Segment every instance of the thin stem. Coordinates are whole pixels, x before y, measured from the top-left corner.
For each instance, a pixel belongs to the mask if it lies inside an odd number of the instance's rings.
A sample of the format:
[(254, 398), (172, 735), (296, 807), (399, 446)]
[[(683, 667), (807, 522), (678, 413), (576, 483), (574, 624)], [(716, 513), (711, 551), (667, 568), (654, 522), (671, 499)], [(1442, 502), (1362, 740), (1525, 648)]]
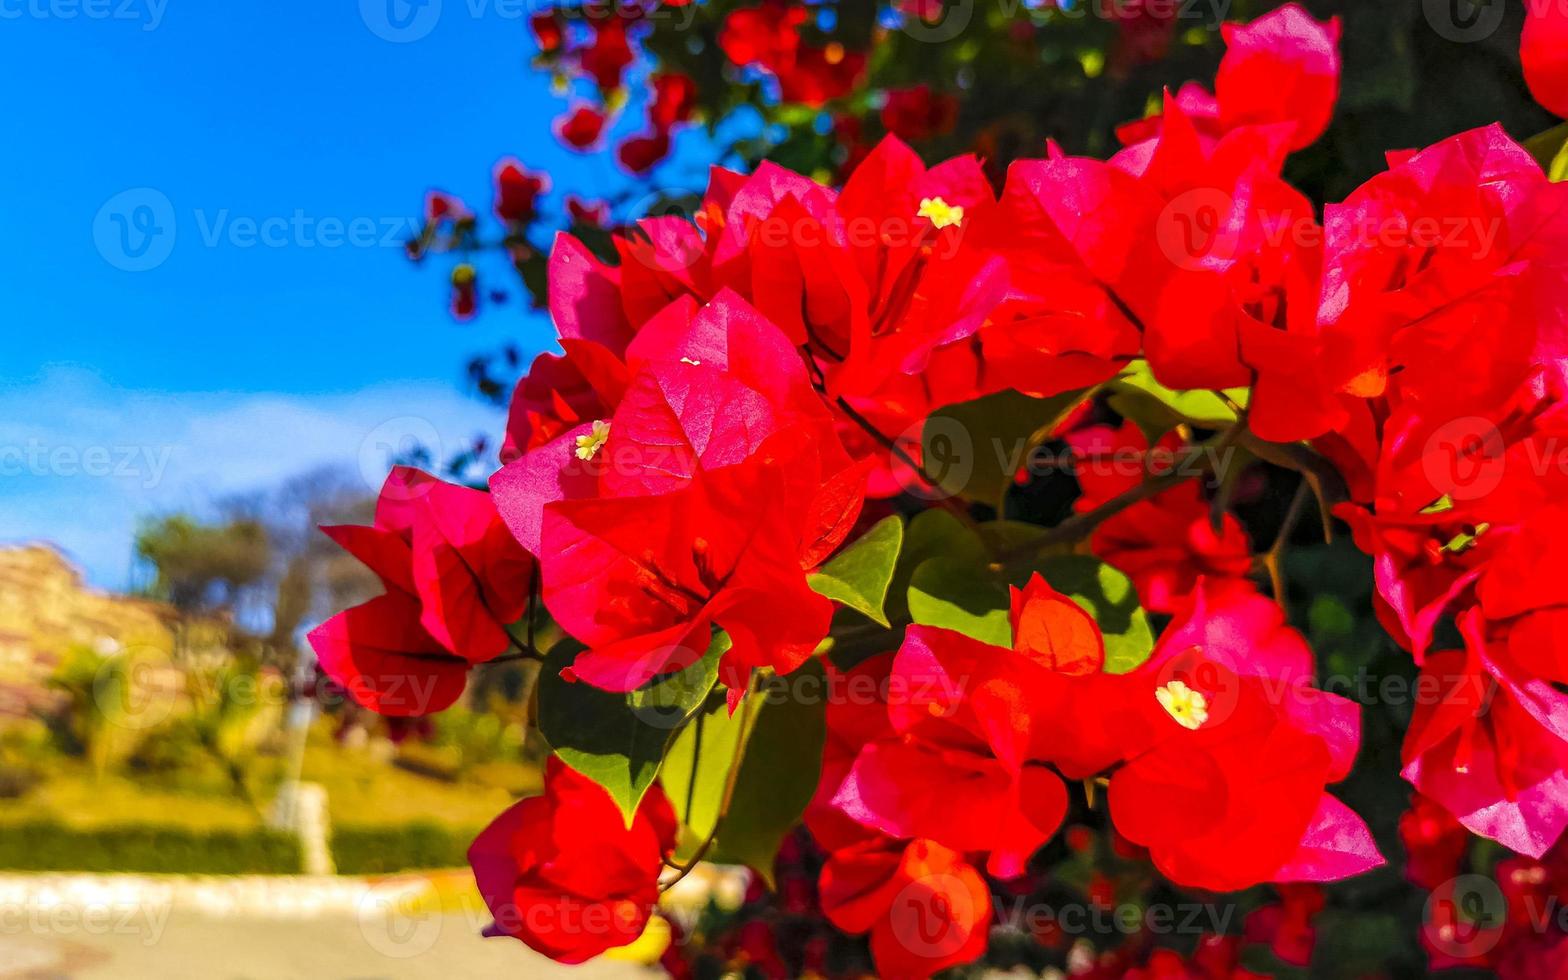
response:
[(1198, 455), (1201, 465), (1190, 467), (1177, 467), (1166, 473), (1153, 477), (1088, 511), (1068, 518), (1036, 539), (998, 554), (994, 563), (1001, 565), (1030, 557), (1050, 547), (1077, 542), (1088, 535), (1102, 522), (1137, 504), (1148, 500), (1191, 479), (1209, 474), (1211, 465), (1244, 434), (1246, 419), (1242, 416), (1216, 439), (1204, 445)]
[(927, 474), (922, 465), (916, 462), (896, 440), (884, 433), (852, 407), (843, 396), (836, 398), (836, 406), (892, 455), (911, 469), (926, 486), (933, 488), (939, 488), (938, 482)]
[(1308, 482), (1304, 478), (1293, 496), (1275, 540), (1270, 548), (1261, 558), (1262, 565), (1269, 577), (1274, 598), (1283, 608), (1286, 604), (1286, 594), (1283, 570), (1283, 559), (1290, 537), (1304, 510), (1309, 490)]
[[(747, 696), (743, 699), (739, 709), (741, 714), (736, 742), (719, 807), (713, 826), (702, 843), (686, 863), (675, 868), (678, 873), (670, 880), (659, 885), (660, 894), (670, 890), (693, 871), (716, 842), (717, 835), (730, 808), (737, 785), (750, 725), (754, 701), (748, 684)], [(697, 772), (694, 764), (691, 776), (694, 785)]]

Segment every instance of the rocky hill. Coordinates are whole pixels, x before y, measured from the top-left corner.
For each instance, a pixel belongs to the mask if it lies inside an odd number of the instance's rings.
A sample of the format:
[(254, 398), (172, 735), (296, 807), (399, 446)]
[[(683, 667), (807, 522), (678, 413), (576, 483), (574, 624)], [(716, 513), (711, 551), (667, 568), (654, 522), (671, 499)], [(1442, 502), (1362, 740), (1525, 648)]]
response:
[(48, 696), (45, 682), (64, 656), (75, 647), (88, 646), (105, 655), (127, 652), (168, 656), (173, 644), (171, 627), (176, 618), (172, 609), (160, 603), (100, 592), (86, 586), (80, 571), (52, 546), (32, 545), (0, 549), (0, 716), (22, 714)]

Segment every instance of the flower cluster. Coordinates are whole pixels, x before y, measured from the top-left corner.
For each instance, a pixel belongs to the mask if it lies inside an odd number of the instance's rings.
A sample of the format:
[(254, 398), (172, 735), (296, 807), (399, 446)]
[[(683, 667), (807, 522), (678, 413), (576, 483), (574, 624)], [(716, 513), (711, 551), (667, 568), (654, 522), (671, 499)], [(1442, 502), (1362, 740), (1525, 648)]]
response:
[[(1247, 933), (1290, 963), (1310, 957), (1324, 884), (1383, 864), (1368, 824), (1330, 789), (1351, 774), (1361, 737), (1360, 706), (1318, 687), (1315, 656), (1289, 620), (1282, 552), (1315, 499), (1325, 532), (1342, 521), (1374, 567), (1377, 617), (1422, 671), (1402, 765), (1426, 807), (1534, 859), (1552, 849), (1568, 822), (1568, 593), (1553, 572), (1568, 556), (1564, 319), (1568, 309), (1568, 191), (1496, 125), (1390, 157), (1385, 171), (1322, 211), (1281, 176), (1287, 159), (1323, 134), (1339, 95), (1339, 26), (1290, 5), (1224, 34), (1228, 49), (1211, 90), (1191, 84), (1121, 131), (1124, 147), (1107, 161), (1067, 154), (1053, 144), (994, 180), (976, 155), (929, 165), (895, 135), (870, 148), (838, 190), (773, 163), (743, 174), (717, 168), (694, 215), (649, 217), (593, 246), (563, 234), (548, 257), (548, 303), (561, 351), (539, 354), (514, 391), (500, 463), (485, 493), (400, 469), (389, 479), (374, 526), (329, 531), (385, 581), (387, 594), (334, 619), (312, 635), (323, 669), (364, 705), (391, 715), (422, 715), (451, 705), (478, 664), (541, 660), (538, 699), (589, 690), (627, 714), (579, 721), (634, 730), (616, 765), (596, 769), (566, 731), (554, 731), (544, 794), (514, 806), (474, 844), (474, 871), (500, 931), (568, 963), (636, 939), (659, 895), (661, 876), (723, 851), (765, 872), (785, 830), (737, 804), (776, 689), (804, 676), (875, 696), (820, 698), (821, 750), (803, 734), (769, 746), (775, 759), (809, 754), (809, 792), (789, 814), (820, 846), (819, 910), (840, 931), (864, 935), (881, 976), (922, 977), (988, 952), (998, 889), (1024, 879), (1073, 813), (1090, 813), (1169, 885), (1217, 894), (1277, 883), (1282, 900), (1250, 918)], [(737, 65), (761, 65), (799, 102), (831, 100), (863, 70), (864, 55), (802, 40), (804, 9), (770, 2), (730, 14), (718, 41)], [(1007, 521), (1006, 488), (1033, 479), (1025, 456), (999, 458), (1000, 499), (976, 476), (1014, 430), (1027, 449), (1062, 445), (1077, 500), (1053, 527)], [(704, 725), (738, 725), (707, 817), (695, 772), (648, 775), (689, 731), (700, 761)], [(1211, 936), (1190, 959), (1164, 949), (1125, 976), (1241, 976), (1233, 936)], [(1242, 512), (1264, 470), (1300, 484), (1273, 546), (1259, 555)], [(563, 49), (604, 88), (620, 84), (620, 43), (598, 24), (591, 46)], [(524, 222), (541, 187), (518, 168), (497, 174), (501, 217)], [(946, 110), (923, 94), (887, 102), (889, 129), (943, 127)], [(656, 87), (652, 139), (665, 139), (689, 100), (673, 85)], [(580, 110), (562, 125), (562, 138), (591, 145), (603, 123)], [(566, 635), (547, 656), (533, 646), (536, 626)], [(461, 206), (441, 200), (431, 221), (461, 222)], [(737, 844), (743, 818), (768, 831)]]

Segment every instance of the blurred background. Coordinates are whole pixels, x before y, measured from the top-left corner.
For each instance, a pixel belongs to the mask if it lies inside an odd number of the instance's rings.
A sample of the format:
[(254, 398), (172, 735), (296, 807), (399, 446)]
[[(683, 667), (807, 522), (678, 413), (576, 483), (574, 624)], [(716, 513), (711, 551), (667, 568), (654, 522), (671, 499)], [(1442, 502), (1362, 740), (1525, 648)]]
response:
[[(611, 233), (648, 214), (691, 213), (713, 163), (743, 170), (770, 158), (831, 184), (887, 132), (906, 138), (929, 160), (980, 151), (996, 175), (1052, 137), (1072, 152), (1111, 153), (1117, 127), (1157, 106), (1162, 87), (1213, 78), (1223, 20), (1251, 18), (1275, 3), (1046, 0), (548, 5), (539, 0), (371, 0), (193, 3), (188, 0), (0, 0), (0, 79), (14, 95), (0, 123), (8, 151), (0, 160), (0, 616), (0, 977), (425, 977), (504, 970), (534, 977), (567, 972), (506, 941), (487, 942), (462, 855), (473, 835), (513, 799), (536, 790), (544, 748), (525, 737), (527, 667), (487, 673), (457, 708), (400, 726), (361, 712), (318, 677), (302, 635), (332, 612), (375, 594), (375, 579), (314, 531), (320, 523), (364, 523), (389, 466), (404, 461), (479, 484), (494, 467), (511, 386), (535, 354), (553, 347), (543, 272), (554, 233), (569, 229), (607, 258), (616, 255)], [(1382, 150), (1418, 145), (1499, 118), (1519, 138), (1552, 126), (1516, 77), (1520, 3), (1307, 3), (1316, 15), (1345, 18), (1345, 91), (1329, 137), (1292, 159), (1290, 178), (1315, 199), (1333, 199), (1379, 168)], [(582, 977), (635, 975), (657, 956), (663, 936), (653, 934), (618, 958), (577, 969)]]

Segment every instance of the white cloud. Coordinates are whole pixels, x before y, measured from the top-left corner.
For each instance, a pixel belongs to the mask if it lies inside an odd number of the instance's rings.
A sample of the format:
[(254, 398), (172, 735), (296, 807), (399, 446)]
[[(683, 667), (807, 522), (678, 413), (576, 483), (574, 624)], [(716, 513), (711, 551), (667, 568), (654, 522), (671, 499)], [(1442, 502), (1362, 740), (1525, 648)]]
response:
[(118, 388), (87, 372), (54, 368), (38, 378), (0, 388), (0, 543), (42, 540), (54, 542), (85, 567), (94, 584), (115, 589), (127, 583), (133, 532), (139, 517), (179, 509), (202, 509), (224, 495), (267, 488), (318, 466), (341, 465), (361, 472), (369, 494), (378, 488), (392, 450), (412, 439), (437, 448), (441, 460), (483, 434), (496, 445), (503, 420), (499, 413), (446, 386), (425, 382), (385, 385), (349, 392), (312, 395), (229, 392), (170, 393)]

